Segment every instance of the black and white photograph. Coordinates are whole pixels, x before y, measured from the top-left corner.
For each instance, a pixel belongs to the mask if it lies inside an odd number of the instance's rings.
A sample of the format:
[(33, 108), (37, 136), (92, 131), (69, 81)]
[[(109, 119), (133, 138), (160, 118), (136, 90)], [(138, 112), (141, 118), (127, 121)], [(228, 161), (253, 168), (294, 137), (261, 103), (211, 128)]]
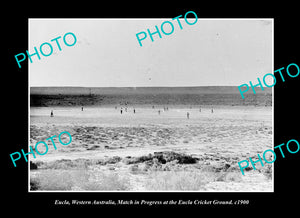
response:
[(85, 216), (121, 216), (143, 215), (163, 216), (164, 209), (169, 217), (174, 213), (184, 212), (184, 216), (192, 215), (227, 216), (266, 212), (270, 216), (279, 211), (292, 211), (299, 206), (299, 177), (297, 173), (300, 152), (298, 90), (300, 77), (298, 15), (296, 2), (275, 2), (265, 5), (260, 2), (183, 2), (84, 2), (53, 3), (13, 2), (4, 8), (11, 14), (3, 16), (4, 55), (2, 115), (3, 124), (2, 145), (5, 171), (2, 176), (5, 192), (2, 206), (11, 216), (47, 214), (77, 216), (83, 211)]
[[(27, 163), (17, 160), (16, 164), (28, 164), (28, 192), (34, 192), (274, 192), (274, 163), (260, 164), (258, 154), (262, 155), (266, 149), (274, 149), (274, 91), (270, 84), (274, 84), (272, 77), (264, 77), (267, 73), (274, 73), (274, 18), (226, 18), (205, 19), (183, 10), (181, 18), (139, 18), (124, 19), (96, 18), (83, 19), (75, 18), (32, 18), (28, 20), (28, 70), (29, 76), (28, 99), (29, 105), (28, 142), (35, 156), (29, 154)], [(248, 167), (243, 168), (237, 163), (248, 159)], [(274, 158), (270, 152), (263, 157), (271, 162)], [(18, 64), (23, 65), (21, 54)], [(242, 91), (238, 88), (244, 84)]]

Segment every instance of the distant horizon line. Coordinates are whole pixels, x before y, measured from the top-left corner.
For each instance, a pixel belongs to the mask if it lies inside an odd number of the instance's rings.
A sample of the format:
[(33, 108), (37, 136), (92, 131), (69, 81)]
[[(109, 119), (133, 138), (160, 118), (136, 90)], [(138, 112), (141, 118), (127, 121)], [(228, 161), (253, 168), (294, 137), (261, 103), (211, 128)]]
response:
[(74, 88), (174, 88), (181, 88), (179, 87), (185, 88), (202, 87), (238, 87), (238, 85), (202, 85), (204, 86), (200, 85), (202, 86), (30, 86), (30, 88), (41, 88), (45, 87), (54, 88), (60, 87), (67, 88), (65, 87)]

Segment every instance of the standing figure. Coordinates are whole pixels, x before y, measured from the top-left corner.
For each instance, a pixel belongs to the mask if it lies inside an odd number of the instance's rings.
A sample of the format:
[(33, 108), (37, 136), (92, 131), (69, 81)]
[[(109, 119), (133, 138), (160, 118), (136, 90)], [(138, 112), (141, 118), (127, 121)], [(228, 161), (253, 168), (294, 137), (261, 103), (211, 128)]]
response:
[(135, 109), (133, 109), (134, 115), (135, 113)]
[(53, 114), (53, 110), (51, 110), (50, 117), (51, 117), (55, 116)]
[(213, 113), (213, 107), (211, 110), (211, 113)]
[(189, 112), (187, 112), (187, 119), (189, 119)]
[(83, 111), (83, 107), (81, 107), (81, 111)]
[(158, 114), (160, 115), (160, 110), (158, 110)]
[(122, 112), (122, 107), (121, 107), (120, 111), (121, 115), (123, 111)]

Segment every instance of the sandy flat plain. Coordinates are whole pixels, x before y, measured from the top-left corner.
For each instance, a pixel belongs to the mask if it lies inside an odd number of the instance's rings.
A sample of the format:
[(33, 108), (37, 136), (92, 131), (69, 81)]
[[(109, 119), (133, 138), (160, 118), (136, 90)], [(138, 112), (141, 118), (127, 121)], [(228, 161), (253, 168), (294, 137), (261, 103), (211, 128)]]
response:
[[(120, 108), (91, 106), (85, 107), (82, 112), (80, 107), (30, 107), (30, 145), (34, 146), (39, 141), (47, 141), (49, 149), (47, 154), (30, 159), (37, 168), (33, 167), (30, 171), (30, 178), (31, 190), (98, 191), (224, 191), (273, 191), (272, 170), (271, 165), (252, 170), (246, 171), (244, 177), (240, 172), (237, 162), (250, 157), (257, 157), (258, 153), (262, 154), (266, 149), (272, 148), (272, 107), (238, 106), (219, 106), (213, 107), (213, 114), (210, 106), (202, 106), (200, 112), (199, 107), (173, 106), (168, 105), (168, 110), (164, 110), (162, 105), (153, 107), (135, 107), (136, 113), (133, 113), (133, 107), (128, 107), (127, 112), (120, 113)], [(66, 146), (60, 144), (57, 137), (54, 139), (57, 149), (53, 149), (52, 143), (46, 139), (67, 130), (72, 136), (72, 142)], [(49, 117), (52, 109), (55, 117)], [(44, 147), (41, 145), (38, 149), (41, 153)], [(186, 118), (189, 111), (190, 117)]]

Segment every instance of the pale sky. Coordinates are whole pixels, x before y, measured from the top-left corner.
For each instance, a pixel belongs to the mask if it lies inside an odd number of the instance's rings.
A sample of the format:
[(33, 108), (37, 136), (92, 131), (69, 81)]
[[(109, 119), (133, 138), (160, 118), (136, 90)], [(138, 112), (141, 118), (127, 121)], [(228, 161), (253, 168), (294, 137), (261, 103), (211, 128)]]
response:
[[(165, 19), (29, 19), (29, 53), (34, 53), (33, 47), (37, 46), (38, 51), (41, 44), (45, 42), (51, 43), (54, 49), (53, 54), (47, 57), (42, 56), (40, 61), (36, 56), (32, 56), (33, 64), (28, 61), (30, 77), (30, 86), (71, 86), (94, 87), (127, 87), (150, 86), (198, 86), (239, 85), (250, 81), (257, 82), (257, 77), (261, 78), (267, 73), (273, 73), (273, 19), (199, 19), (195, 25), (188, 25), (184, 20), (180, 18), (183, 29), (180, 29), (176, 20)], [(175, 27), (172, 35), (164, 35), (161, 31), (162, 37), (153, 34), (154, 42), (151, 41), (149, 36), (142, 41), (143, 47), (139, 45), (136, 34), (149, 28), (153, 33), (156, 25), (160, 28), (163, 21), (171, 21)], [(73, 32), (77, 38), (77, 43), (71, 47), (66, 46), (62, 39), (66, 32)], [(62, 51), (58, 50), (56, 43), (49, 41), (59, 36), (63, 37), (59, 40)], [(165, 31), (169, 31), (166, 24)], [(196, 19), (190, 19), (191, 23)]]

